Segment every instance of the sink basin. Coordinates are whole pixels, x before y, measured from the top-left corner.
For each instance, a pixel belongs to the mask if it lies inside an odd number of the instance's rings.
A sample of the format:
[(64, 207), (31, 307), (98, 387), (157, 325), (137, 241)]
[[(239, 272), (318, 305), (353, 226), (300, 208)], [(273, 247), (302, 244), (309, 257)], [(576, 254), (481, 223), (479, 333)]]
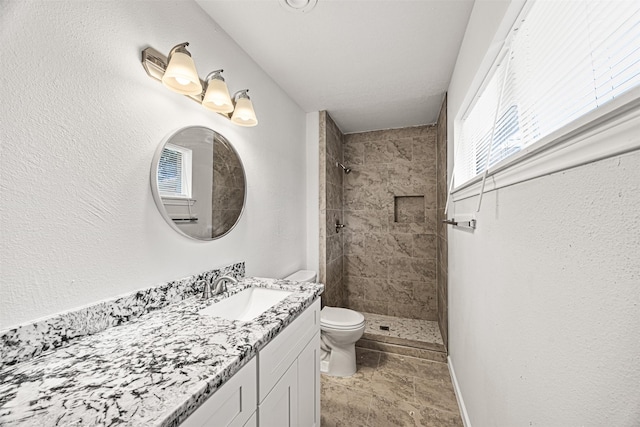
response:
[(270, 289), (257, 287), (251, 287), (222, 300), (200, 311), (199, 314), (219, 317), (231, 320), (249, 321), (257, 317), (292, 294), (292, 292), (281, 290)]

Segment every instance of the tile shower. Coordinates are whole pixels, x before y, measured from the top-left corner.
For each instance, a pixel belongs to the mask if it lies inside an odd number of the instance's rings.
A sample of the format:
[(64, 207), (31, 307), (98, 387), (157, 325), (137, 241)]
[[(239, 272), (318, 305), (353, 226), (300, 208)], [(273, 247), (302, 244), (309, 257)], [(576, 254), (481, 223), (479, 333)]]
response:
[[(444, 124), (350, 134), (343, 135), (328, 113), (323, 111), (320, 115), (320, 279), (326, 286), (323, 298), (326, 305), (345, 307), (376, 316), (386, 316), (391, 324), (401, 325), (406, 322), (394, 319), (405, 318), (432, 322), (444, 338), (446, 334), (446, 255), (446, 228), (439, 226), (446, 194), (446, 137)], [(370, 344), (366, 346), (390, 352), (389, 344)], [(337, 165), (337, 161), (352, 169), (349, 174)], [(438, 122), (443, 123), (446, 108), (444, 103)], [(346, 225), (337, 234), (336, 222)], [(361, 345), (373, 337), (366, 332)], [(446, 349), (439, 339), (440, 352)], [(413, 347), (411, 339), (406, 344)]]

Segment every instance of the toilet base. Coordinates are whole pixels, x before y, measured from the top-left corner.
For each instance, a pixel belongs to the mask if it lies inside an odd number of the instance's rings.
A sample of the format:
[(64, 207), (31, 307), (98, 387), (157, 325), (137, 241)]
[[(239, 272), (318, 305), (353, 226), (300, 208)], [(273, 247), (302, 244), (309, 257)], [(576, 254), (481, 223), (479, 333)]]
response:
[(328, 376), (345, 377), (349, 377), (355, 374), (357, 370), (356, 364), (355, 343), (338, 348), (333, 348), (329, 351), (322, 350), (320, 371)]

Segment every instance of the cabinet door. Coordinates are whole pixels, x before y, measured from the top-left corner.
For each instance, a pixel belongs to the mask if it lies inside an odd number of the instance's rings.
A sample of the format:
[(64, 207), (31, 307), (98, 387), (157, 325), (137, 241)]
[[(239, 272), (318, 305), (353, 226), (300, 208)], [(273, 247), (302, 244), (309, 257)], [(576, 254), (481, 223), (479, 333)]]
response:
[(299, 427), (298, 420), (298, 393), (297, 370), (297, 361), (294, 362), (280, 379), (258, 407), (258, 418), (260, 427)]
[(311, 340), (300, 354), (298, 358), (298, 421), (300, 427), (320, 427), (320, 333), (318, 332)]
[(276, 383), (295, 361), (308, 342), (320, 329), (320, 300), (319, 298), (303, 312), (292, 323), (286, 327), (268, 344), (264, 348), (259, 350), (258, 359), (259, 366), (258, 370), (259, 378), (258, 402), (262, 402)]
[(257, 367), (256, 358), (254, 357), (195, 411), (180, 426), (185, 427), (218, 426), (230, 427), (243, 426), (255, 411), (257, 402)]

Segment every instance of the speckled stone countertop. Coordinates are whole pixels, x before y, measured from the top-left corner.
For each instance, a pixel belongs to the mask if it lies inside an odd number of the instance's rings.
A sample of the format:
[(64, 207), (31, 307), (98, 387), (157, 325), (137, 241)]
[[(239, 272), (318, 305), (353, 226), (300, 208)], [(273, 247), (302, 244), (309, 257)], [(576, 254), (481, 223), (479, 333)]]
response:
[[(271, 279), (244, 278), (239, 285), (230, 287), (229, 292), (207, 301), (194, 297), (145, 314), (122, 325), (79, 338), (65, 346), (45, 352), (31, 359), (3, 367), (0, 371), (0, 425), (60, 426), (117, 425), (145, 426), (149, 425), (170, 426), (177, 425), (185, 419), (278, 333), (291, 322), (321, 294), (324, 288), (322, 284), (302, 283)], [(295, 292), (250, 322), (231, 321), (198, 313), (201, 309), (250, 286), (289, 290)]]

